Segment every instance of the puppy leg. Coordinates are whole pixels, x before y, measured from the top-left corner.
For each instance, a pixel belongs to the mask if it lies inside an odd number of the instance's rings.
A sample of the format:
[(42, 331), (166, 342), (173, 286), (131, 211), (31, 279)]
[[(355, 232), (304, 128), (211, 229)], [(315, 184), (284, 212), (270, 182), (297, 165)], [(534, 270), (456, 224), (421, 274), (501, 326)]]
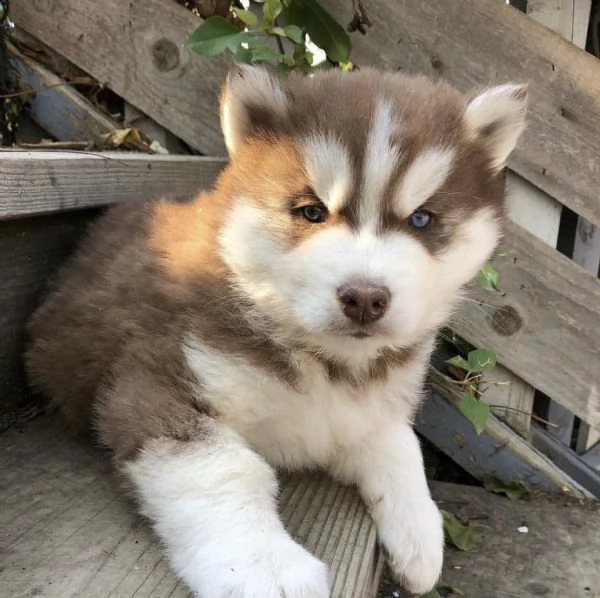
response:
[(368, 443), (344, 454), (334, 468), (333, 473), (346, 481), (357, 484), (377, 526), (380, 540), (389, 555), (389, 563), (393, 571), (409, 590), (417, 594), (425, 593), (434, 587), (441, 573), (444, 541), (442, 519), (439, 511), (431, 497), (425, 477), (422, 456), (418, 440), (411, 426), (403, 422), (395, 425), (390, 424)]
[[(277, 513), (276, 497), (277, 487), (274, 471), (260, 456), (251, 450), (237, 433), (209, 417), (191, 409), (183, 413), (181, 403), (167, 396), (162, 397), (163, 418), (145, 419), (143, 400), (138, 405), (132, 396), (117, 396), (119, 388), (133, 390), (130, 384), (118, 384), (102, 404), (99, 424), (104, 428), (114, 423), (115, 409), (106, 412), (111, 403), (132, 406), (137, 413), (138, 427), (152, 433), (129, 458), (118, 459), (120, 468), (133, 488), (143, 513), (152, 521), (156, 532), (163, 542), (176, 574), (201, 598), (327, 598), (329, 594), (326, 566), (293, 541), (284, 528)], [(157, 382), (149, 391), (155, 401), (160, 388)], [(116, 435), (107, 429), (103, 437), (116, 442)], [(126, 422), (121, 422), (121, 430), (127, 430)], [(190, 437), (190, 430), (196, 430), (196, 437)], [(185, 420), (187, 430), (180, 435)], [(146, 411), (152, 410), (146, 402)]]

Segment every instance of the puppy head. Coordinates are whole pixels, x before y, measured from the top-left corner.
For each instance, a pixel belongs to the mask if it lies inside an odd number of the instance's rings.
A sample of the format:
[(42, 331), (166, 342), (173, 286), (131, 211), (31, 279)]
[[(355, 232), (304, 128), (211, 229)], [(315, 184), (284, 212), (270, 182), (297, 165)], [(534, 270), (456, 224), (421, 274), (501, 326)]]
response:
[(507, 85), (488, 89), (469, 102), (449, 86), (423, 79), (365, 69), (354, 73), (323, 72), (312, 77), (292, 76), (282, 82), (257, 67), (242, 67), (230, 76), (222, 94), (222, 124), (231, 161), (218, 186), (228, 198), (230, 206), (220, 234), (220, 251), (240, 288), (285, 331), (306, 343), (336, 356), (373, 353), (385, 346), (409, 347), (440, 326), (449, 314), (460, 287), (472, 279), (491, 254), (499, 238), (504, 199), (503, 168), (524, 127), (527, 91), (525, 86)]

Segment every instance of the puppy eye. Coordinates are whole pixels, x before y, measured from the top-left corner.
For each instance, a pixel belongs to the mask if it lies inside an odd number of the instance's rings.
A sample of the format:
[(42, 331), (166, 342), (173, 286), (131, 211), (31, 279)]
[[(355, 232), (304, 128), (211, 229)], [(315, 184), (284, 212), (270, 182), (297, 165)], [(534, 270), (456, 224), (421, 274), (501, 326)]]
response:
[(304, 219), (311, 223), (322, 223), (326, 220), (328, 215), (327, 211), (325, 207), (320, 205), (308, 205), (300, 208), (300, 213)]
[(423, 210), (415, 210), (409, 217), (409, 225), (416, 229), (424, 229), (431, 223), (432, 219), (432, 215), (430, 212)]

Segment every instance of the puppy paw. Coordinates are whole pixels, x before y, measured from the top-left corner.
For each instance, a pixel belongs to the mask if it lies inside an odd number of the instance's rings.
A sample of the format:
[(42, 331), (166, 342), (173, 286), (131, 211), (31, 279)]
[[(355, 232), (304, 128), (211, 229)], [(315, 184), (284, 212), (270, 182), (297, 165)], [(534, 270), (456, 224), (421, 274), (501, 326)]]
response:
[(261, 543), (254, 551), (236, 553), (235, 547), (231, 547), (230, 558), (225, 562), (206, 567), (203, 582), (194, 588), (200, 598), (330, 598), (327, 567), (289, 537), (284, 536), (266, 544)]
[(418, 516), (409, 521), (400, 522), (380, 531), (382, 542), (388, 554), (390, 567), (397, 578), (407, 590), (418, 595), (425, 594), (434, 588), (441, 575), (443, 562), (444, 540), (442, 517), (437, 507), (433, 501), (429, 500), (426, 505), (420, 507)]

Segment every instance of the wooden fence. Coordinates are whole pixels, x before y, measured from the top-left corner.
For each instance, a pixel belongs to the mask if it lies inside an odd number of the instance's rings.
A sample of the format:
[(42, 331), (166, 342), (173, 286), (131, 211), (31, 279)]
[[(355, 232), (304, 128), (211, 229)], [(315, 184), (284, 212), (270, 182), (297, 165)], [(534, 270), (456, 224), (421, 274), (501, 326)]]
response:
[[(600, 208), (600, 61), (584, 50), (591, 0), (528, 0), (527, 15), (499, 0), (429, 0), (425, 3), (408, 0), (372, 0), (363, 2), (373, 24), (367, 35), (354, 34), (354, 62), (444, 78), (465, 92), (489, 83), (513, 80), (530, 81), (532, 102), (529, 126), (508, 171), (510, 217), (503, 245), (507, 255), (496, 259), (502, 293), (476, 292), (472, 296), (480, 304), (467, 303), (453, 326), (458, 334), (474, 345), (496, 349), (500, 364), (492, 377), (512, 381), (508, 387), (492, 387), (483, 395), (496, 412), (483, 436), (477, 436), (456, 408), (456, 394), (434, 374), (432, 395), (418, 422), (418, 429), (476, 476), (491, 468), (502, 477), (524, 477), (543, 487), (600, 495), (600, 284), (598, 280)], [(141, 110), (149, 119), (147, 131), (164, 146), (188, 147), (211, 157), (120, 154), (32, 153), (12, 152), (0, 154), (0, 221), (0, 230), (15, 226), (12, 219), (94, 207), (152, 193), (187, 194), (210, 183), (224, 163), (225, 152), (217, 119), (217, 91), (228, 68), (226, 59), (195, 56), (183, 49), (183, 41), (197, 25), (199, 18), (172, 0), (103, 0), (11, 0), (11, 15), (23, 39), (39, 40), (51, 48), (50, 54), (68, 61), (121, 96), (132, 110)], [(30, 105), (31, 117), (57, 140), (91, 140), (121, 125), (102, 113), (67, 84), (36, 94)], [(11, 47), (12, 67), (26, 89), (42, 89), (57, 82), (56, 74)], [(34, 279), (52, 268), (40, 265), (27, 283), (14, 283), (6, 297), (15, 304), (10, 320), (0, 320), (0, 326), (16, 330), (40, 286)], [(323, 4), (343, 23), (351, 21), (354, 3), (349, 0), (323, 0)], [(569, 257), (556, 251), (560, 231), (568, 229), (568, 213), (577, 232)], [(17, 375), (7, 374), (0, 380), (3, 400), (12, 391)], [(49, 253), (65, 239), (58, 233), (40, 238)], [(544, 427), (531, 422), (534, 411), (559, 425)], [(13, 340), (0, 349), (8, 355)], [(25, 255), (32, 248), (15, 249)]]

